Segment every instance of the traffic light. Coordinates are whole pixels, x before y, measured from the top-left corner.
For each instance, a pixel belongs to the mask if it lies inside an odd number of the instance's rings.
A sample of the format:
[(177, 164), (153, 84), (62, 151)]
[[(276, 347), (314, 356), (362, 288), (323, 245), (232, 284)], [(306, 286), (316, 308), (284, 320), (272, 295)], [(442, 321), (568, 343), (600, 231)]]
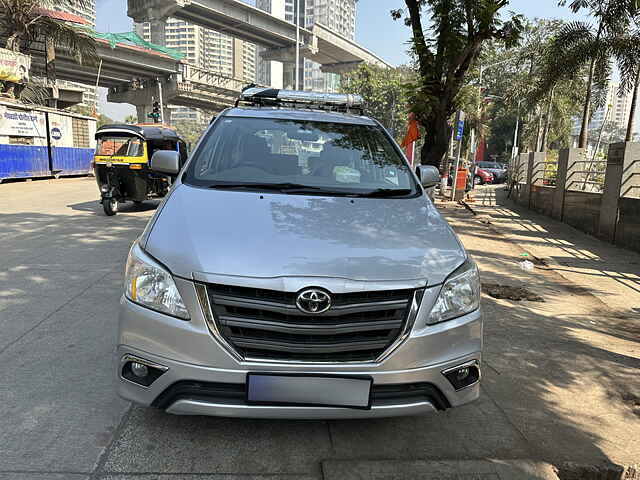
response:
[(161, 115), (160, 108), (160, 104), (158, 101), (154, 101), (153, 104), (153, 108), (152, 112), (147, 114), (147, 116), (155, 121), (156, 123), (159, 122)]

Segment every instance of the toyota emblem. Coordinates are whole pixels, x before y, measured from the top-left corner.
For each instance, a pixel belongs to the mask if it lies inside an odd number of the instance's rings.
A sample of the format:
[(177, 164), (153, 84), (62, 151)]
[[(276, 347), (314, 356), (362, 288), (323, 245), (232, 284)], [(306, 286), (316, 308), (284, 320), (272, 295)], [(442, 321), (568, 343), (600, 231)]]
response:
[(299, 293), (296, 300), (296, 304), (299, 310), (305, 313), (312, 314), (319, 314), (328, 310), (331, 306), (331, 298), (329, 294), (323, 290), (315, 288), (311, 288), (303, 290)]

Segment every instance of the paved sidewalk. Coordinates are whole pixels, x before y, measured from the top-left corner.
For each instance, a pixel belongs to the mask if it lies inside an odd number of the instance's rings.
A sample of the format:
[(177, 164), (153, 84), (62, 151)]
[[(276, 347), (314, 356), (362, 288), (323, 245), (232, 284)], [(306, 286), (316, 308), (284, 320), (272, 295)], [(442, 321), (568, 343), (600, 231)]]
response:
[[(483, 300), (486, 344), (484, 390), (502, 409), (517, 429), (541, 458), (556, 463), (569, 459), (590, 464), (603, 460), (623, 464), (640, 463), (640, 382), (637, 377), (640, 366), (640, 315), (631, 308), (640, 305), (639, 291), (640, 256), (596, 240), (563, 224), (512, 206), (504, 200), (496, 187), (484, 187), (475, 194), (476, 202), (471, 204), (478, 217), (453, 202), (439, 203), (440, 208), (480, 266), (483, 283), (523, 287), (543, 297), (544, 303), (495, 299), (485, 294)], [(549, 266), (537, 265), (532, 272), (521, 270), (520, 261), (545, 259)]]
[(502, 186), (488, 186), (477, 190), (474, 203), (469, 204), (481, 215), (490, 215), (492, 224), (497, 227), (502, 235), (522, 246), (524, 250), (547, 262), (552, 270), (560, 274), (569, 281), (589, 289), (590, 293), (621, 315), (640, 314), (640, 254), (614, 246), (585, 234), (570, 226), (524, 208), (506, 198), (507, 193)]

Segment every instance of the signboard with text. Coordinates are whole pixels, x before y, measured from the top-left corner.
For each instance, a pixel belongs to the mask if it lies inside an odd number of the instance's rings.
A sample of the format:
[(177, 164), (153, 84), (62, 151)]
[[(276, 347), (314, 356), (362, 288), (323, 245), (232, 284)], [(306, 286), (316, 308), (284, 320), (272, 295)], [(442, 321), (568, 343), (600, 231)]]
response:
[(461, 140), (464, 131), (465, 113), (461, 111), (459, 111), (456, 119), (455, 130), (455, 135), (454, 139), (457, 141)]
[(12, 136), (35, 137), (46, 137), (46, 125), (45, 114), (41, 112), (20, 110), (14, 110), (0, 105), (0, 136)]

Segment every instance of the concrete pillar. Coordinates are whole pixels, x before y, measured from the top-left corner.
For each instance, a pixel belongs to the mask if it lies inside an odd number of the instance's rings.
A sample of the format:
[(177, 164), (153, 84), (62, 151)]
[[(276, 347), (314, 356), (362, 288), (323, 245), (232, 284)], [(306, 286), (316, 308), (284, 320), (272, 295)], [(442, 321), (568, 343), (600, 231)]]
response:
[[(270, 87), (280, 89), (284, 88), (284, 67), (283, 63), (275, 61), (269, 62), (270, 76)], [(286, 16), (285, 7), (286, 2), (282, 1), (276, 2), (271, 1), (271, 15), (280, 18), (284, 20)]]
[(599, 236), (611, 242), (615, 241), (618, 213), (619, 197), (624, 196), (637, 196), (640, 188), (640, 143), (624, 142), (610, 145), (608, 155), (605, 177), (604, 189), (602, 198), (599, 221)]
[(162, 18), (153, 18), (149, 20), (150, 26), (150, 39), (151, 43), (162, 46), (166, 46), (166, 17)]
[(559, 153), (557, 168), (556, 183), (553, 195), (552, 218), (558, 220), (562, 220), (566, 187), (568, 161), (571, 154), (571, 149), (561, 149)]
[(545, 166), (546, 156), (546, 152), (531, 152), (529, 159), (529, 172), (528, 176), (529, 184), (533, 186), (543, 185)]
[(135, 105), (136, 108), (137, 118), (138, 123), (143, 123), (149, 121), (147, 114), (151, 112), (151, 106), (144, 104), (142, 105)]
[(529, 189), (528, 188), (528, 177), (529, 153), (521, 153), (523, 154), (518, 154), (516, 158), (517, 160), (516, 179), (519, 184), (518, 193), (516, 200), (519, 203), (528, 202)]
[(531, 208), (531, 203), (532, 195), (535, 190), (535, 188), (543, 183), (544, 169), (546, 156), (546, 152), (530, 152), (527, 164), (527, 185), (525, 189), (526, 193), (525, 201), (529, 208)]

